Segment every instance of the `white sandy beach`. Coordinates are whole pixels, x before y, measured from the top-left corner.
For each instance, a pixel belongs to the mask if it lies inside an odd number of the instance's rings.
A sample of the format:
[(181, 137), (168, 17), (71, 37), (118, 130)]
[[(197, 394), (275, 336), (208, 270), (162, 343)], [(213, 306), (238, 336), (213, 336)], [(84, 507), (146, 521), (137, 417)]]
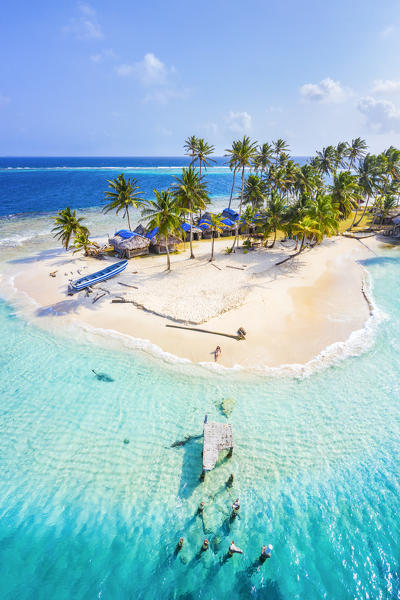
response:
[[(56, 320), (57, 327), (71, 320), (149, 341), (168, 353), (197, 362), (214, 361), (213, 351), (219, 344), (223, 350), (219, 362), (225, 366), (263, 367), (306, 363), (332, 343), (346, 341), (352, 332), (362, 328), (369, 316), (369, 308), (362, 293), (363, 269), (357, 261), (373, 254), (356, 240), (338, 237), (326, 240), (319, 246), (278, 267), (274, 264), (292, 252), (292, 245), (278, 242), (273, 250), (263, 248), (245, 253), (240, 249), (233, 255), (226, 255), (224, 251), (229, 242), (225, 239), (215, 241), (215, 263), (209, 263), (210, 242), (195, 242), (196, 260), (189, 260), (188, 247), (172, 257), (172, 272), (165, 272), (165, 256), (151, 256), (131, 259), (125, 273), (99, 285), (93, 294), (79, 293), (71, 297), (67, 295), (68, 281), (101, 268), (115, 257), (101, 261), (58, 250), (46, 251), (11, 265), (3, 280), (3, 285), (12, 276), (14, 294), (30, 297), (36, 302), (35, 317), (44, 316)], [(168, 327), (166, 325), (181, 325), (234, 336), (240, 326), (247, 331), (246, 339), (241, 341), (220, 335)], [(135, 302), (122, 304), (110, 302), (116, 296)], [(368, 241), (369, 246), (376, 244), (374, 239)], [(104, 293), (94, 304), (94, 298)], [(56, 277), (48, 276), (55, 270)]]

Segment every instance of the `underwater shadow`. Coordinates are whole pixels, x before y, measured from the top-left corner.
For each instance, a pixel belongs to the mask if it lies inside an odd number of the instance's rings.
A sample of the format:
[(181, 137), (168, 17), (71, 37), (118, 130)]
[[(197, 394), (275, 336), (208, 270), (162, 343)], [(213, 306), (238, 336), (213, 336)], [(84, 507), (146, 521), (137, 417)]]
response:
[(177, 451), (183, 452), (182, 470), (178, 493), (178, 496), (185, 499), (190, 497), (197, 486), (201, 485), (200, 477), (202, 470), (202, 442), (194, 440), (189, 443), (185, 444), (182, 449)]

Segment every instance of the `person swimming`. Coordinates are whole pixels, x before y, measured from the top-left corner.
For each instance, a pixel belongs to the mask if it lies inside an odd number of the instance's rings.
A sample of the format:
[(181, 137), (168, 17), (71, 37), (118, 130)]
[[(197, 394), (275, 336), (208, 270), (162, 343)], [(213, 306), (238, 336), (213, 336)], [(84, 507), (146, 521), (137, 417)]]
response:
[(268, 546), (262, 546), (260, 557), (261, 562), (263, 562), (271, 557), (271, 554), (273, 547), (270, 543)]
[(243, 550), (235, 545), (234, 541), (232, 541), (229, 547), (229, 551), (228, 552), (231, 557), (234, 553), (238, 553), (243, 554)]
[(239, 499), (238, 497), (232, 505), (232, 517), (236, 517), (238, 514), (240, 508), (240, 504)]
[(222, 352), (220, 346), (217, 346), (214, 355), (215, 353), (215, 361), (217, 361)]
[(207, 551), (209, 548), (209, 543), (208, 539), (205, 539), (202, 546), (201, 550), (203, 551)]

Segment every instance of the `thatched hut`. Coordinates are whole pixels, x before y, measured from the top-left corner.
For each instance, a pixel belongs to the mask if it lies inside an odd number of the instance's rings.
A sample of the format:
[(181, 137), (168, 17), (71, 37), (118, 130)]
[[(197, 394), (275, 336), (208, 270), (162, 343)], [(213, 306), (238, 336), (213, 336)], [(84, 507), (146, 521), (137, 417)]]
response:
[(134, 231), (134, 233), (136, 233), (141, 236), (146, 237), (146, 230), (142, 224), (139, 224)]
[(128, 236), (124, 229), (123, 232), (126, 234), (121, 235), (122, 231), (115, 234), (113, 238), (109, 239), (109, 244), (111, 245), (121, 258), (130, 258), (136, 256), (149, 254), (150, 240), (133, 232), (128, 232), (132, 235)]
[[(190, 224), (183, 222), (181, 225), (183, 240), (185, 241), (189, 241), (190, 239)], [(197, 240), (201, 239), (203, 231), (198, 227), (194, 225), (192, 227), (192, 232), (193, 240), (197, 241)]]
[[(166, 246), (166, 241), (164, 237), (157, 238), (155, 235), (150, 242), (150, 251), (159, 254), (166, 254), (167, 251)], [(173, 252), (177, 250), (177, 246), (183, 241), (172, 235), (168, 237), (168, 248), (169, 252)]]
[(386, 229), (385, 234), (386, 235), (395, 238), (399, 238), (400, 240), (400, 214), (397, 216), (392, 218), (390, 226)]

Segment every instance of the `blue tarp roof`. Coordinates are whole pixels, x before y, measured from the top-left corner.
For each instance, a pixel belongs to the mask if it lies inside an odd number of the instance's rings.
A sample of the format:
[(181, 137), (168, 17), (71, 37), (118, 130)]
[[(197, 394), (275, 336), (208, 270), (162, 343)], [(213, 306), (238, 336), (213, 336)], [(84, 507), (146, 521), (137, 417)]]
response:
[(188, 223), (184, 222), (182, 223), (181, 224), (181, 228), (184, 230), (182, 231), (189, 232), (190, 230), (190, 225)]
[(211, 221), (207, 220), (201, 220), (200, 222), (199, 220), (198, 226), (202, 229), (209, 229), (211, 225)]
[(114, 234), (114, 236), (118, 236), (117, 235), (124, 239), (129, 239), (134, 236), (139, 235), (127, 229), (121, 229)]
[(225, 208), (222, 213), (225, 217), (226, 216), (232, 220), (235, 221), (237, 220), (239, 216), (237, 212), (232, 209), (228, 208)]
[(224, 223), (227, 227), (234, 227), (235, 225), (235, 224), (231, 219), (227, 218), (224, 218), (220, 220)]
[(160, 228), (156, 227), (154, 229), (150, 231), (146, 234), (146, 238), (151, 240), (151, 239), (157, 235), (159, 229)]

